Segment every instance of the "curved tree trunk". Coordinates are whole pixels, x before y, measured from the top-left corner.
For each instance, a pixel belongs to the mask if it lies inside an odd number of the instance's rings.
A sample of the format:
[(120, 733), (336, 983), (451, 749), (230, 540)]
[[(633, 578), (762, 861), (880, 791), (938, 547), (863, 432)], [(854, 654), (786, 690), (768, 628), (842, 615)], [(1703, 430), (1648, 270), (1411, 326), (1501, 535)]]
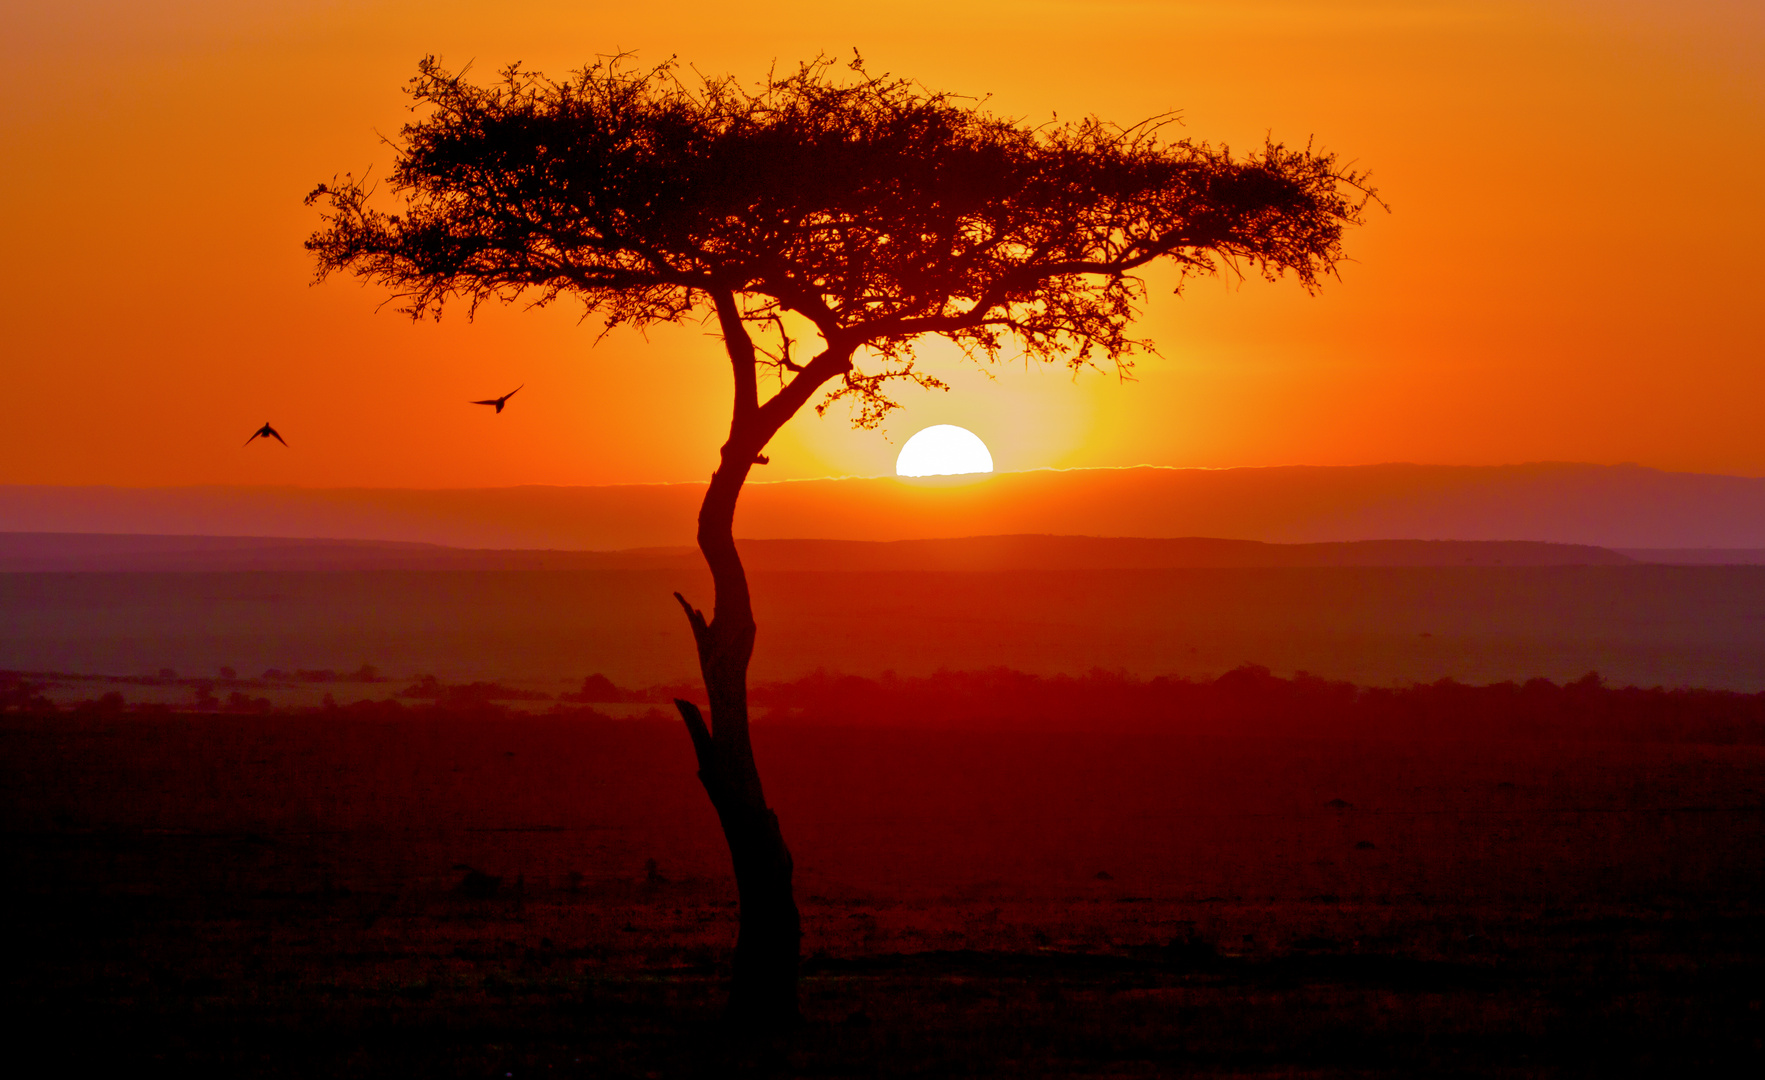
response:
[(800, 1019), (797, 990), (801, 926), (792, 888), (793, 863), (774, 812), (767, 805), (750, 743), (746, 679), (756, 633), (748, 586), (733, 536), (733, 519), (741, 486), (773, 434), (827, 381), (851, 370), (852, 343), (834, 344), (805, 366), (788, 365), (796, 376), (764, 405), (758, 399), (756, 352), (732, 291), (712, 293), (736, 381), (731, 430), (701, 507), (696, 538), (714, 579), (715, 601), (710, 621), (676, 592), (692, 626), (711, 714), (707, 719), (691, 701), (675, 700), (696, 749), (701, 781), (719, 817), (730, 851), (740, 899), (740, 923), (728, 1004), (728, 1016), (762, 1028), (786, 1026)]
[(718, 815), (729, 847), (738, 889), (740, 922), (727, 1010), (730, 1017), (768, 1027), (789, 1024), (799, 1019), (797, 991), (801, 921), (792, 888), (793, 864), (775, 813), (767, 806), (749, 738), (746, 679), (755, 633), (745, 574), (732, 535), (734, 506), (747, 463), (732, 468), (727, 447), (724, 466), (715, 474), (701, 510), (697, 540), (713, 574), (716, 593), (714, 614), (709, 623), (677, 593), (693, 628), (711, 712), (709, 727), (693, 702), (675, 700), (693, 740), (699, 766), (698, 775)]

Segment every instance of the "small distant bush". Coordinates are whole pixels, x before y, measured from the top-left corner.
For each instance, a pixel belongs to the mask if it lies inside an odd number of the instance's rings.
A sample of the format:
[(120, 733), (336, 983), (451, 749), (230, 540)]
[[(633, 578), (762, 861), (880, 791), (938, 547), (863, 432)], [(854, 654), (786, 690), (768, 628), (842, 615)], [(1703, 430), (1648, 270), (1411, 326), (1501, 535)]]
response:
[(644, 697), (639, 692), (623, 690), (602, 673), (595, 673), (584, 678), (580, 691), (560, 695), (561, 701), (580, 703), (622, 703), (643, 701)]
[(417, 698), (438, 699), (443, 695), (445, 688), (438, 678), (432, 675), (420, 675), (415, 683), (400, 692), (400, 696), (410, 698)]
[(94, 700), (90, 700), (79, 703), (74, 710), (76, 714), (87, 715), (110, 716), (121, 714), (126, 707), (126, 702), (121, 692), (111, 691)]

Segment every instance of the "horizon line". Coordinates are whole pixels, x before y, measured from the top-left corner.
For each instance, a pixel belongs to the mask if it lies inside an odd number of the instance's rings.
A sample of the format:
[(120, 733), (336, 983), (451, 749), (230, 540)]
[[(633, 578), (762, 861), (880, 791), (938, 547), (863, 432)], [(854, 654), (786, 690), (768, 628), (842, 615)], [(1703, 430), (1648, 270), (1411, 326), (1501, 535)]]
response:
[[(1704, 476), (1751, 480), (1765, 479), (1765, 475), (1712, 472), (1647, 465), (1631, 461), (1611, 463), (1561, 460), (1535, 460), (1489, 464), (1450, 464), (1409, 461), (1383, 461), (1341, 465), (1289, 464), (1216, 466), (1193, 466), (1152, 464), (1075, 466), (1046, 466), (979, 473), (910, 477), (893, 474), (850, 474), (746, 480), (743, 486), (770, 486), (862, 480), (936, 481), (971, 480), (978, 483), (983, 478), (1048, 473), (1125, 472), (1136, 471), (1207, 473), (1265, 471), (1296, 469), (1327, 470), (1377, 469), (1395, 467), (1458, 470), (1516, 469), (1546, 466), (1603, 469), (1632, 469), (1673, 475)], [(525, 483), (468, 486), (322, 485), (207, 482), (136, 484), (107, 482), (73, 483), (0, 482), (0, 489), (110, 489), (140, 491), (184, 490), (205, 488), (245, 490), (322, 491), (475, 492), (532, 489), (573, 490), (633, 488), (703, 487), (709, 480), (640, 481), (605, 483)]]

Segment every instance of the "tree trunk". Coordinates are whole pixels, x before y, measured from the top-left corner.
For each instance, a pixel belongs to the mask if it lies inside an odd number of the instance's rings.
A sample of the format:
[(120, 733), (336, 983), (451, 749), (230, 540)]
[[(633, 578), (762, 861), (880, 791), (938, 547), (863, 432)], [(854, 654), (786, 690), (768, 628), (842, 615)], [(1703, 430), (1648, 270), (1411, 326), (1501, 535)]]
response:
[(694, 744), (702, 783), (718, 815), (729, 847), (739, 893), (739, 927), (727, 1015), (759, 1030), (784, 1028), (799, 1021), (798, 984), (801, 924), (792, 889), (793, 863), (774, 812), (767, 806), (750, 743), (746, 680), (756, 634), (747, 581), (733, 538), (734, 513), (742, 484), (771, 437), (828, 381), (852, 372), (851, 356), (858, 343), (837, 332), (829, 312), (826, 324), (817, 323), (829, 347), (802, 368), (788, 361), (788, 340), (781, 365), (796, 374), (772, 399), (760, 403), (756, 376), (757, 356), (734, 291), (710, 289), (735, 377), (731, 429), (699, 513), (697, 540), (711, 572), (715, 589), (713, 616), (709, 621), (676, 592), (692, 627), (711, 713), (707, 719), (691, 701), (675, 700)]
[(699, 765), (698, 775), (718, 815), (729, 847), (739, 894), (739, 928), (727, 1008), (729, 1018), (762, 1028), (786, 1027), (800, 1019), (797, 991), (801, 929), (792, 887), (793, 864), (775, 813), (767, 806), (750, 741), (745, 680), (756, 634), (745, 574), (732, 536), (735, 501), (757, 451), (736, 446), (748, 442), (732, 438), (706, 495), (699, 518), (698, 542), (714, 578), (715, 606), (710, 622), (676, 592), (692, 626), (710, 706), (709, 726), (694, 703), (675, 700), (691, 735)]

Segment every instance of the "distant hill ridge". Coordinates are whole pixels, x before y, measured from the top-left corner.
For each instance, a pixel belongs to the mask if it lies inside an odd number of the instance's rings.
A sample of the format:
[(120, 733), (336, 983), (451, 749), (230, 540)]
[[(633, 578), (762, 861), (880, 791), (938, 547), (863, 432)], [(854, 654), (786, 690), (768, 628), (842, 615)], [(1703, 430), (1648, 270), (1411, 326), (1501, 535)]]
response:
[[(1220, 537), (1289, 544), (1408, 538), (1473, 541), (1525, 540), (1626, 549), (1765, 549), (1765, 478), (1667, 472), (1638, 466), (1543, 463), (1486, 467), (1407, 465), (1253, 468), (1217, 470), (1153, 468), (1050, 470), (913, 481), (885, 477), (753, 483), (742, 493), (737, 532), (753, 538), (882, 541), (1024, 535), (1167, 538)], [(0, 530), (13, 532), (174, 534), (405, 541), (475, 549), (621, 550), (691, 546), (702, 483), (616, 486), (425, 490), (194, 486), (157, 488), (0, 486)]]
[[(1215, 538), (1110, 538), (1075, 536), (1021, 535), (882, 542), (823, 540), (741, 540), (745, 565), (756, 572), (1004, 571), (1254, 567), (1495, 566), (1621, 565), (1636, 561), (1621, 553), (1598, 547), (1522, 541), (1449, 541), (1389, 540), (1303, 544), (1278, 544)], [(652, 569), (699, 568), (700, 554), (693, 548), (655, 548), (610, 552), (463, 549), (428, 544), (348, 540), (108, 534), (0, 533), (0, 572), (111, 572)]]

